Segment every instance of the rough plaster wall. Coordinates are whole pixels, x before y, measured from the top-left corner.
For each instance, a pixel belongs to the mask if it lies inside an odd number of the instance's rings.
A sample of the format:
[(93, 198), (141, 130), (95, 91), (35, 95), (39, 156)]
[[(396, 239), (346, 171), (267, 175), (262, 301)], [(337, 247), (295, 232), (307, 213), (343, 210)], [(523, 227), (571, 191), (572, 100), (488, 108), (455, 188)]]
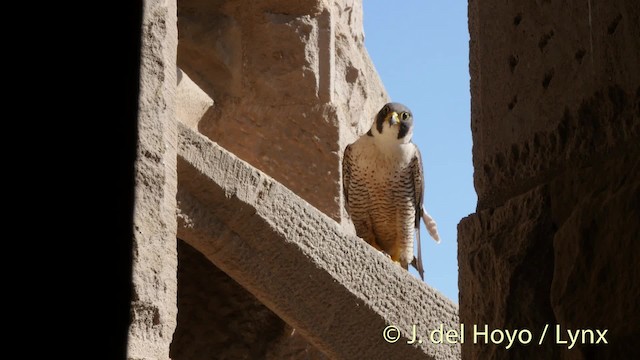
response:
[(479, 199), (477, 213), (463, 219), (459, 226), (459, 258), (460, 318), (464, 324), (489, 324), (491, 328), (528, 329), (539, 336), (544, 324), (559, 324), (565, 329), (608, 329), (609, 345), (579, 346), (572, 350), (554, 344), (552, 333), (542, 345), (517, 346), (507, 351), (503, 346), (479, 346), (470, 342), (463, 344), (463, 359), (561, 358), (566, 359), (634, 358), (638, 351), (632, 340), (640, 334), (639, 272), (640, 196), (640, 38), (640, 4), (635, 0), (507, 2), (470, 0), (469, 5), (470, 55), (474, 180)]
[(144, 5), (142, 39), (138, 128), (138, 145), (135, 169), (135, 191), (133, 252), (131, 322), (128, 340), (128, 359), (165, 359), (169, 357), (169, 346), (176, 323), (177, 308), (175, 302), (177, 290), (176, 270), (177, 266), (176, 243), (176, 194), (177, 188), (176, 155), (177, 131), (175, 117), (176, 70), (176, 45), (177, 35), (175, 2), (146, 1)]

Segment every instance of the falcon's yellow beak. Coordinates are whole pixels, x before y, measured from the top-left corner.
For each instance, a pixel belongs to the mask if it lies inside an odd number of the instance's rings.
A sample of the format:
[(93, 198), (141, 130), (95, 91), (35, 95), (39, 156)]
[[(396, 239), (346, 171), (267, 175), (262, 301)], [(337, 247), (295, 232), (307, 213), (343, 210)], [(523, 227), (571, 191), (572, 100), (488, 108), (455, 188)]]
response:
[(399, 123), (400, 121), (398, 117), (398, 113), (394, 111), (390, 113), (389, 112), (388, 119), (389, 125), (392, 126)]

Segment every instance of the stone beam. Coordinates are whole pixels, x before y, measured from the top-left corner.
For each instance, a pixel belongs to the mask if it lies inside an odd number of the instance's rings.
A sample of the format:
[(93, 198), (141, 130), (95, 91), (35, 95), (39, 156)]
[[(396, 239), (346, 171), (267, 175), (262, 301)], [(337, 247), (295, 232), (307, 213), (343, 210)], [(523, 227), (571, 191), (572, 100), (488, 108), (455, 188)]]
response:
[[(344, 234), (340, 225), (276, 181), (185, 125), (179, 123), (178, 158), (178, 236), (199, 251), (305, 337), (311, 343), (332, 358), (351, 359), (374, 358), (431, 359), (460, 359), (460, 345), (439, 345), (429, 342), (428, 333), (435, 328), (459, 329), (458, 307), (445, 297), (396, 265), (356, 237)], [(383, 330), (389, 325), (397, 326), (402, 336), (396, 343), (388, 343), (383, 339)], [(424, 340), (421, 344), (408, 345), (413, 323)]]

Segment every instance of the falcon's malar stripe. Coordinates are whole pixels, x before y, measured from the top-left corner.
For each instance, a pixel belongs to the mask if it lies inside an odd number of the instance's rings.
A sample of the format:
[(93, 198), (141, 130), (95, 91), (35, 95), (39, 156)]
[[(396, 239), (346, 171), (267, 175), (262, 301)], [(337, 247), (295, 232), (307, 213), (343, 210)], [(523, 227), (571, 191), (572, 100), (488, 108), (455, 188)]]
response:
[(398, 133), (398, 139), (404, 138), (406, 136), (410, 129), (408, 125), (401, 123), (399, 132)]

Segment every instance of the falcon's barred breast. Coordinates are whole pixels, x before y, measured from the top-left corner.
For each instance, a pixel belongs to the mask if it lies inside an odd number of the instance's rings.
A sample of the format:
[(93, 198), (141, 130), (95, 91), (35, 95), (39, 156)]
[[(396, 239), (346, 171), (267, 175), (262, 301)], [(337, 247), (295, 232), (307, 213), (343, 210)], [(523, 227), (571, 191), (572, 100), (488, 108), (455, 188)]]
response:
[[(419, 224), (422, 217), (429, 232), (434, 239), (439, 242), (439, 238), (435, 222), (423, 209), (423, 199), (424, 181), (421, 156), (418, 148), (411, 140), (413, 132), (413, 116), (409, 108), (399, 103), (388, 103), (378, 113), (370, 130), (345, 149), (343, 163), (343, 186), (346, 208), (354, 224), (357, 235), (376, 248), (388, 254), (392, 260), (400, 263), (404, 269), (408, 269), (408, 264), (412, 262), (424, 280), (420, 248)], [(413, 253), (414, 232), (418, 245), (418, 252), (416, 258)]]

